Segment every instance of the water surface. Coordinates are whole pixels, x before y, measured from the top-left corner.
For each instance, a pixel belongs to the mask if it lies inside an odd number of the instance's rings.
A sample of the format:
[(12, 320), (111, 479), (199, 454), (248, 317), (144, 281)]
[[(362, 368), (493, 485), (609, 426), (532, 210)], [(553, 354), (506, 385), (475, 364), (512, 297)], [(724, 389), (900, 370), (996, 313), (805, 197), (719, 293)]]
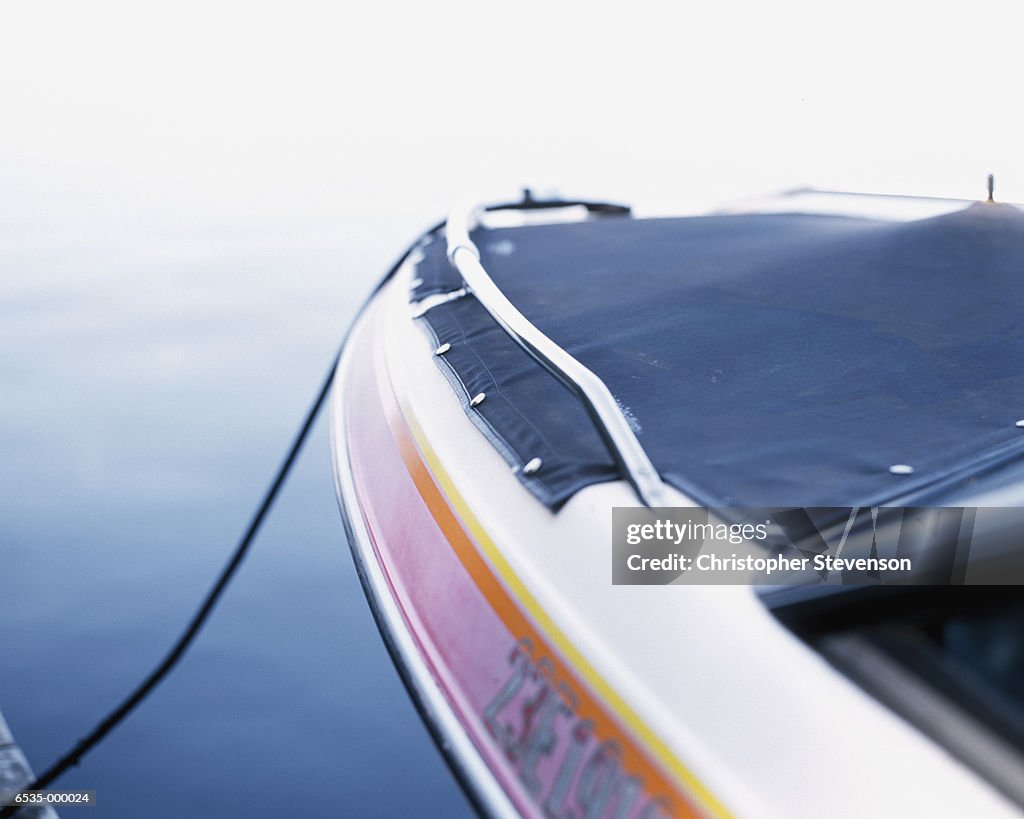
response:
[[(221, 568), (311, 400), (349, 321), (375, 278), (414, 233), (411, 221), (353, 214), (348, 224), (262, 222), (243, 214), (227, 222), (153, 210), (115, 194), (102, 199), (87, 186), (28, 207), (12, 196), (0, 211), (0, 455), (0, 651), (0, 707), (37, 772), (83, 735), (161, 658)], [(334, 498), (325, 419), (321, 419), (241, 572), (183, 663), (134, 714), (58, 784), (97, 790), (101, 816), (468, 815), (470, 809), (422, 726), (381, 643), (354, 571)], [(387, 239), (367, 252), (367, 231)]]

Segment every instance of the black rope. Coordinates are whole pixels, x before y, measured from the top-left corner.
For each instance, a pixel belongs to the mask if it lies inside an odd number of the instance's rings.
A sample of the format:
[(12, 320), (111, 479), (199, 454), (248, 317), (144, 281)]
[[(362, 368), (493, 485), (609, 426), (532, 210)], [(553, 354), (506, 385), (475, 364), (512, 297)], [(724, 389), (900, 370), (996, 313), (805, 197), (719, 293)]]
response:
[[(134, 710), (177, 664), (203, 626), (246, 555), (302, 447), (330, 389), (341, 355), (340, 351), (335, 357), (321, 388), (274, 479), (230, 559), (189, 624), (159, 665), (111, 712), (85, 737), (22, 791), (43, 790), (72, 766), (77, 766), (82, 758)], [(528, 210), (580, 206), (597, 215), (630, 215), (629, 206), (581, 200), (535, 200), (529, 190), (525, 190), (522, 201), (488, 206), (487, 211), (517, 209)], [(375, 289), (374, 294), (396, 273), (415, 247), (415, 242), (397, 260)], [(0, 809), (0, 819), (11, 819), (25, 804)], [(419, 241), (440, 232), (445, 223), (441, 222), (426, 230)]]
[[(340, 353), (334, 360), (319, 392), (274, 479), (229, 561), (185, 630), (163, 660), (129, 696), (68, 752), (23, 790), (42, 790), (59, 777), (70, 767), (77, 765), (82, 757), (103, 739), (107, 734), (130, 714), (176, 665), (201, 629), (247, 553), (303, 445), (328, 393), (338, 364)], [(24, 805), (5, 807), (0, 813), (0, 819), (9, 819)]]
[[(71, 767), (78, 765), (82, 757), (96, 745), (133, 711), (176, 665), (201, 629), (248, 551), (303, 445), (328, 393), (340, 360), (341, 352), (339, 348), (320, 390), (275, 477), (230, 559), (187, 627), (159, 665), (111, 712), (85, 737), (30, 784), (20, 790), (43, 790)], [(395, 262), (367, 299), (366, 303), (397, 272), (416, 246), (414, 242)], [(4, 807), (0, 812), (0, 819), (11, 819), (24, 805)], [(445, 225), (443, 221), (426, 230), (421, 239), (435, 234)]]

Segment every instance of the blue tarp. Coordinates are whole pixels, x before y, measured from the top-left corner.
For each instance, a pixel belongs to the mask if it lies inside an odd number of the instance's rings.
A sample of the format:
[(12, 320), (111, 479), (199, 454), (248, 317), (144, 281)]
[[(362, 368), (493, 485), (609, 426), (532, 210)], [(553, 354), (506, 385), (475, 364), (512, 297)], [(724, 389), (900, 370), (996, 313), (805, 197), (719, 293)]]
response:
[[(735, 215), (669, 219), (604, 218), (575, 223), (478, 230), (473, 234), (485, 267), (510, 300), (540, 329), (603, 379), (633, 424), (639, 439), (665, 480), (708, 506), (858, 506), (894, 503), (945, 503), (1022, 466), (1024, 430), (1014, 424), (1024, 416), (1024, 213), (1009, 205), (978, 204), (952, 214), (907, 223), (805, 214)], [(463, 399), (484, 391), (488, 400), (467, 411), (514, 467), (540, 456), (544, 467), (520, 478), (553, 509), (585, 485), (617, 477), (611, 458), (578, 401), (509, 339), (471, 296), (433, 308), (422, 319), (453, 349), (438, 361)], [(462, 282), (444, 257), (443, 236), (427, 245), (412, 298), (457, 289)], [(909, 476), (889, 473), (894, 463), (913, 466)]]

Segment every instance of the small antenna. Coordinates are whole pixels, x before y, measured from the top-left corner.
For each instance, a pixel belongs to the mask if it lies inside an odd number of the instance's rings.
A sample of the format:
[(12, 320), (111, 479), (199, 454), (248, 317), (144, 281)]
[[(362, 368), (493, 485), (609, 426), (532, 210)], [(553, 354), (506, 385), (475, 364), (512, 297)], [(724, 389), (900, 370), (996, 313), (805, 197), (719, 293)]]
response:
[(988, 197), (987, 201), (990, 203), (994, 203), (994, 174), (989, 174), (987, 178), (987, 185)]

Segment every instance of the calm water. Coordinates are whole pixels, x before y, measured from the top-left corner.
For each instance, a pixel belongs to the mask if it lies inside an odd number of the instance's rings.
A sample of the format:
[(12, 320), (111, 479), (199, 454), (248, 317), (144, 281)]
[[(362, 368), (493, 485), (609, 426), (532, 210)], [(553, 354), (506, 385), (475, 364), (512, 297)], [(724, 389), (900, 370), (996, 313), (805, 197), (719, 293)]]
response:
[[(399, 216), (386, 226), (354, 214), (348, 223), (287, 225), (243, 217), (233, 222), (150, 213), (135, 200), (98, 200), (80, 191), (69, 199), (58, 190), (32, 208), (20, 201), (0, 211), (0, 454), (0, 652), (0, 707), (37, 772), (91, 727), (164, 653), (223, 564), (285, 449), (357, 305), (390, 260), (434, 213)], [(245, 565), (181, 667), (60, 786), (98, 790), (99, 816), (468, 815), (470, 810), (412, 707), (377, 634), (350, 559), (333, 492), (326, 425), (323, 417)]]

